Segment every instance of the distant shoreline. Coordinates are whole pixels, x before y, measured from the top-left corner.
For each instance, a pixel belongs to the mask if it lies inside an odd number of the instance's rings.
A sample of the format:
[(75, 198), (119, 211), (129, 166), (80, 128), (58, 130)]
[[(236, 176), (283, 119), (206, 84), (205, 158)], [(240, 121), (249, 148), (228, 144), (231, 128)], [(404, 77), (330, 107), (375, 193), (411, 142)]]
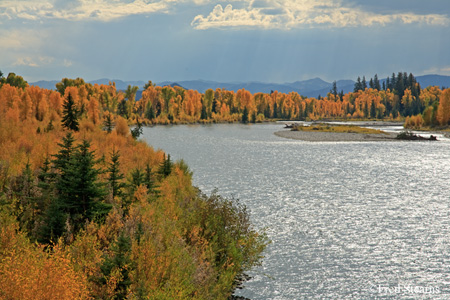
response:
[(275, 132), (274, 134), (280, 137), (291, 139), (307, 141), (312, 142), (350, 142), (357, 141), (355, 142), (374, 141), (395, 141), (397, 135), (396, 133), (376, 134), (347, 133), (323, 132), (299, 131), (284, 130)]

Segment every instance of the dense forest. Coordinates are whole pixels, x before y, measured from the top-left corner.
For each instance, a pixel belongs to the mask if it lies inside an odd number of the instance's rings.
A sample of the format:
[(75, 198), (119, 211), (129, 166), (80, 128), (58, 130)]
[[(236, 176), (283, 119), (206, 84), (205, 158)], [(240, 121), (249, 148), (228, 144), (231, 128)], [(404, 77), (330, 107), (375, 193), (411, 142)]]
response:
[(182, 160), (174, 162), (168, 154), (153, 149), (137, 139), (143, 130), (138, 126), (130, 129), (128, 119), (137, 117), (138, 102), (134, 102), (132, 90), (127, 93), (117, 92), (113, 86), (92, 86), (80, 80), (63, 80), (54, 91), (28, 85), (22, 77), (11, 73), (6, 78), (0, 75), (0, 299), (226, 299), (247, 279), (246, 272), (261, 262), (263, 251), (268, 242), (266, 235), (255, 230), (250, 223), (248, 212), (237, 200), (224, 198), (214, 193), (207, 197), (191, 184), (192, 173)]
[[(261, 122), (274, 119), (297, 120), (342, 119), (373, 119), (406, 120), (406, 125), (415, 127), (428, 126), (447, 126), (450, 112), (445, 108), (449, 95), (443, 89), (433, 86), (422, 89), (412, 74), (399, 72), (381, 82), (376, 75), (367, 82), (365, 78), (356, 80), (354, 91), (346, 94), (337, 91), (336, 82), (326, 97), (308, 98), (293, 92), (287, 94), (274, 91), (270, 93), (251, 93), (243, 89), (236, 92), (222, 89), (207, 90), (202, 94), (194, 90), (186, 90), (179, 86), (156, 87), (150, 80), (145, 86), (140, 99), (136, 99), (138, 86), (130, 86), (124, 91), (117, 91), (113, 82), (108, 85), (94, 85), (85, 83), (83, 79), (64, 79), (55, 87), (61, 96), (71, 94), (82, 115), (86, 113), (91, 115), (95, 124), (107, 120), (115, 122), (107, 114), (119, 116), (133, 123), (154, 124), (163, 124), (225, 122)], [(14, 74), (9, 81), (16, 86), (24, 83), (14, 83)], [(9, 75), (4, 81), (8, 82)]]

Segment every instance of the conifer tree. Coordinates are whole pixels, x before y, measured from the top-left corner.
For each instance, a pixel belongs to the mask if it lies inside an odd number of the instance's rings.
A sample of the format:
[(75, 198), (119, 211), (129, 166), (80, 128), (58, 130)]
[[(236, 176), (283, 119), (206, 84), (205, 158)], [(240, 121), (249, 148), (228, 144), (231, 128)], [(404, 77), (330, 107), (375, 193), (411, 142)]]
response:
[(123, 195), (123, 193), (122, 189), (127, 185), (123, 182), (124, 176), (120, 171), (120, 164), (119, 160), (120, 156), (119, 151), (114, 150), (113, 148), (113, 152), (111, 154), (111, 162), (107, 170), (108, 172), (108, 180), (110, 187), (111, 192), (113, 199), (118, 196), (120, 196), (119, 197)]
[(244, 107), (244, 110), (243, 110), (241, 122), (245, 124), (248, 123), (249, 119), (248, 115), (249, 115), (247, 107)]
[(170, 154), (168, 154), (166, 160), (165, 155), (163, 162), (162, 162), (158, 171), (158, 174), (163, 178), (169, 176), (172, 170), (173, 164), (171, 161), (170, 156)]
[(112, 117), (110, 113), (107, 113), (105, 117), (105, 119), (104, 124), (103, 124), (107, 133), (111, 133), (113, 129), (114, 125), (112, 119)]
[(149, 164), (147, 163), (145, 171), (144, 179), (144, 183), (147, 187), (148, 191), (150, 192), (154, 190), (155, 185), (151, 168)]
[(376, 73), (374, 76), (374, 88), (379, 91), (381, 90), (380, 82), (378, 78), (378, 76)]
[(127, 299), (127, 289), (131, 284), (132, 282), (129, 276), (131, 269), (132, 271), (133, 266), (131, 258), (131, 248), (132, 244), (130, 238), (121, 233), (118, 237), (116, 241), (111, 247), (111, 255), (106, 257), (103, 264), (100, 268), (103, 275), (105, 275), (99, 280), (105, 285), (107, 280), (111, 276), (115, 276), (114, 273), (118, 271), (120, 274), (120, 278), (116, 285), (114, 292), (114, 299)]
[(79, 130), (78, 113), (72, 96), (69, 92), (69, 94), (66, 100), (63, 105), (63, 114), (62, 123), (63, 127), (64, 127), (70, 130), (77, 131)]
[(136, 125), (132, 130), (131, 128), (131, 134), (133, 138), (133, 139), (137, 140), (139, 137), (139, 136), (143, 134), (143, 132), (142, 123), (137, 118)]
[(354, 92), (358, 92), (358, 91), (363, 89), (363, 86), (361, 82), (361, 78), (358, 76), (357, 80), (354, 86)]

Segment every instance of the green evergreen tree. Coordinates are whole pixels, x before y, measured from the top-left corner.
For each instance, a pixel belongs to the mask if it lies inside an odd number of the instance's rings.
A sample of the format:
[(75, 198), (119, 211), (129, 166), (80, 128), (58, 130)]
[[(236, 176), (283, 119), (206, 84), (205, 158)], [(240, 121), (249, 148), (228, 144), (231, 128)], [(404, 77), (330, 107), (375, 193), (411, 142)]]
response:
[(334, 96), (336, 100), (338, 94), (337, 89), (337, 82), (335, 81), (333, 81), (332, 88), (330, 91)]
[(104, 129), (107, 133), (111, 133), (114, 127), (113, 120), (112, 122), (112, 117), (110, 113), (107, 113), (103, 124), (104, 125)]
[(358, 92), (359, 90), (363, 90), (363, 86), (361, 82), (361, 78), (358, 76), (357, 80), (354, 86), (354, 92)]
[[(105, 195), (103, 185), (97, 180), (101, 170), (94, 168), (99, 161), (94, 158), (94, 151), (90, 151), (90, 143), (84, 139), (78, 147), (73, 146), (74, 138), (69, 132), (63, 140), (62, 148), (55, 157), (53, 163), (58, 173), (56, 180), (57, 197), (54, 202), (52, 207), (61, 209), (66, 215), (74, 234), (81, 229), (86, 220), (102, 220), (110, 210), (111, 206), (101, 202), (101, 198)], [(57, 228), (57, 232), (63, 232), (69, 228)]]
[(133, 268), (133, 264), (131, 258), (131, 247), (132, 243), (130, 238), (121, 233), (118, 237), (116, 241), (111, 247), (111, 255), (106, 257), (101, 267), (100, 267), (103, 277), (99, 279), (102, 284), (106, 284), (106, 280), (117, 270), (121, 273), (120, 280), (117, 285), (114, 291), (114, 299), (120, 300), (123, 299), (127, 299), (127, 290), (132, 282), (129, 276), (130, 272)]
[(375, 89), (380, 91), (381, 90), (380, 81), (379, 82), (378, 76), (376, 73), (374, 76), (374, 87)]
[(128, 116), (127, 104), (125, 99), (121, 100), (118, 105), (117, 112), (118, 114), (126, 119), (128, 119), (129, 115)]
[(149, 101), (147, 105), (146, 113), (145, 117), (150, 120), (154, 119), (155, 117), (155, 113), (153, 107), (153, 106), (150, 101)]
[(206, 120), (208, 116), (207, 117), (207, 113), (205, 105), (202, 102), (202, 106), (200, 119), (205, 120)]
[(123, 182), (124, 176), (120, 171), (120, 163), (119, 159), (120, 157), (120, 153), (114, 149), (113, 148), (113, 152), (111, 154), (111, 162), (107, 170), (108, 174), (108, 177), (107, 177), (112, 197), (115, 199), (115, 197), (120, 197), (123, 195), (123, 191), (122, 191), (126, 186), (127, 185)]
[(62, 123), (63, 127), (64, 127), (70, 130), (77, 131), (79, 130), (78, 113), (72, 96), (69, 92), (69, 94), (66, 100), (63, 105), (63, 114)]
[(144, 179), (144, 183), (146, 186), (149, 192), (151, 192), (153, 191), (155, 187), (155, 183), (153, 178), (153, 174), (150, 165), (147, 163), (145, 171)]
[(372, 118), (376, 118), (376, 112), (375, 103), (373, 99), (372, 99), (370, 111), (370, 117)]
[(362, 88), (363, 92), (367, 87), (367, 84), (365, 76), (363, 76), (362, 83)]
[(132, 129), (131, 130), (131, 134), (133, 138), (133, 139), (137, 140), (143, 133), (142, 123), (141, 123), (138, 118), (136, 121), (136, 126)]
[(249, 119), (249, 113), (247, 107), (244, 107), (244, 110), (243, 110), (241, 122), (245, 124), (248, 123)]
[(158, 174), (163, 178), (169, 176), (172, 170), (173, 164), (171, 161), (170, 154), (168, 154), (166, 160), (165, 155), (163, 161), (160, 166), (158, 170)]

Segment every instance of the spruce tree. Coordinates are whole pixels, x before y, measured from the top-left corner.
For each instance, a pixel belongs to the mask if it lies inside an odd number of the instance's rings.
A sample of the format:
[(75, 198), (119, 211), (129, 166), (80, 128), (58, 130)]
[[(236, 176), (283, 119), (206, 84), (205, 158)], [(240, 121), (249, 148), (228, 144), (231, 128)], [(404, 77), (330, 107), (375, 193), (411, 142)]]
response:
[(152, 192), (154, 189), (155, 185), (151, 168), (149, 164), (147, 163), (145, 171), (144, 179), (144, 183), (146, 186), (149, 192)]
[(362, 83), (362, 88), (363, 92), (367, 87), (367, 84), (365, 76), (363, 76)]
[(163, 178), (169, 176), (172, 170), (173, 164), (171, 161), (170, 156), (170, 154), (168, 154), (166, 160), (165, 155), (163, 161), (160, 166), (158, 170), (158, 174)]
[(358, 92), (358, 91), (363, 89), (362, 83), (361, 82), (361, 78), (358, 76), (357, 80), (354, 86), (354, 92)]
[(338, 94), (337, 89), (337, 83), (338, 82), (334, 81), (333, 80), (332, 89), (330, 92), (334, 95), (336, 101), (336, 99)]
[(107, 170), (108, 174), (108, 180), (111, 192), (113, 199), (118, 196), (120, 196), (119, 197), (123, 195), (123, 193), (122, 189), (127, 185), (123, 182), (124, 176), (120, 171), (120, 164), (119, 160), (120, 156), (119, 151), (114, 150), (113, 148), (113, 152), (111, 154), (111, 162)]
[(374, 88), (379, 91), (381, 90), (380, 82), (378, 78), (378, 76), (376, 73), (374, 76)]
[(79, 130), (78, 113), (72, 95), (69, 93), (67, 98), (63, 105), (63, 114), (62, 123), (63, 127), (64, 127), (70, 130), (77, 131)]
[(114, 127), (113, 120), (112, 122), (112, 117), (110, 113), (107, 113), (105, 119), (104, 123), (103, 124), (105, 129), (107, 133), (111, 133)]
[(243, 110), (241, 122), (245, 124), (248, 123), (249, 119), (248, 115), (249, 115), (247, 107), (244, 107), (244, 110)]
[(370, 117), (372, 118), (376, 118), (376, 112), (375, 103), (373, 99), (372, 99), (370, 111)]
[(143, 132), (142, 123), (137, 118), (136, 125), (132, 130), (131, 128), (131, 134), (133, 138), (133, 139), (137, 140), (139, 137), (139, 136), (143, 134)]
[(112, 276), (116, 276), (114, 273), (118, 270), (120, 273), (120, 278), (115, 287), (114, 294), (114, 299), (127, 299), (128, 289), (132, 282), (129, 276), (130, 272), (133, 268), (131, 257), (131, 250), (132, 242), (130, 238), (121, 233), (115, 242), (111, 247), (111, 254), (105, 258), (103, 263), (100, 268), (103, 275), (100, 279), (100, 282), (106, 285), (108, 279)]

